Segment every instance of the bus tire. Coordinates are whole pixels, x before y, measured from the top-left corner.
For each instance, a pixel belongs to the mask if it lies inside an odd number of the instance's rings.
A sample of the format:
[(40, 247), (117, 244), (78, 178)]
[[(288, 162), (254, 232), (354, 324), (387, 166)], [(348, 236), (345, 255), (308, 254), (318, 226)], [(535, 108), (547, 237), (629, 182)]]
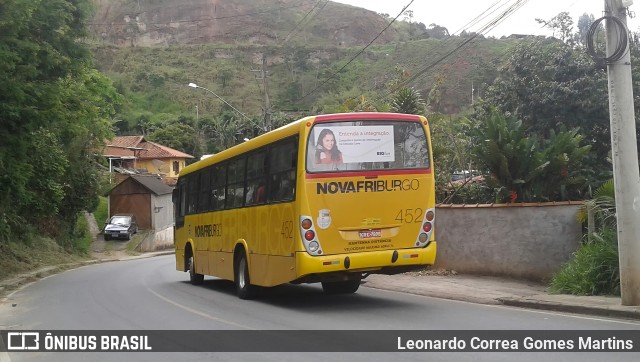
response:
[(204, 279), (204, 275), (195, 272), (195, 268), (194, 257), (190, 256), (188, 260), (189, 266), (189, 274), (190, 282), (194, 285), (198, 285), (202, 284)]
[(344, 281), (332, 282), (321, 282), (324, 294), (352, 294), (356, 292), (359, 288), (360, 284), (360, 278), (356, 279)]
[(244, 252), (240, 252), (237, 258), (237, 261), (235, 269), (235, 281), (237, 296), (241, 299), (246, 300), (254, 298), (256, 293), (256, 286), (251, 285), (247, 259)]

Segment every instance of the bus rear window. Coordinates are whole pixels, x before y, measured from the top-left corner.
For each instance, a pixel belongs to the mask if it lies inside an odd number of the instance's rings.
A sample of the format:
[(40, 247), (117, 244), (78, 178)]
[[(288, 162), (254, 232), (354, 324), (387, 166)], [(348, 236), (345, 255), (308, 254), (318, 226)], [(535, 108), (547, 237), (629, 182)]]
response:
[(424, 168), (430, 168), (427, 137), (424, 129), (420, 122), (394, 121), (343, 121), (341, 122), (321, 123), (314, 125), (310, 133), (307, 146), (306, 168), (309, 173), (320, 172), (361, 171), (382, 169), (389, 170), (398, 170)]

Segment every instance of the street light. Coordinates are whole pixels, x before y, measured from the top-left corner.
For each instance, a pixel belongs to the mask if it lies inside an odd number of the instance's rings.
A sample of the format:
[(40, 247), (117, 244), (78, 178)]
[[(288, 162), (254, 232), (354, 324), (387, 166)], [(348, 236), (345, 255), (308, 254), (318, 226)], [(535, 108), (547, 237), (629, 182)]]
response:
[(189, 83), (188, 86), (194, 88), (199, 88), (207, 91), (212, 94), (223, 102), (230, 107), (249, 121), (255, 126), (257, 126), (253, 120), (248, 117), (243, 113), (234, 107), (225, 100), (212, 91), (207, 88), (196, 85), (198, 84), (193, 83)]

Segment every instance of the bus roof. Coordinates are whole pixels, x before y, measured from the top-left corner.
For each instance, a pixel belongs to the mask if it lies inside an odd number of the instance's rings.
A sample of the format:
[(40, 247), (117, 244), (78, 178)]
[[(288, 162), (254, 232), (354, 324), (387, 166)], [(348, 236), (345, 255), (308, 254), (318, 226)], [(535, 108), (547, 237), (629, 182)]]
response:
[(426, 118), (416, 115), (380, 112), (358, 112), (354, 113), (340, 113), (309, 116), (303, 118), (285, 125), (281, 127), (229, 148), (211, 156), (201, 160), (186, 167), (180, 171), (180, 177), (199, 170), (203, 168), (223, 161), (238, 155), (269, 144), (277, 140), (298, 134), (302, 123), (312, 120), (314, 122), (325, 122), (343, 120), (355, 120), (359, 119), (376, 120), (426, 120)]

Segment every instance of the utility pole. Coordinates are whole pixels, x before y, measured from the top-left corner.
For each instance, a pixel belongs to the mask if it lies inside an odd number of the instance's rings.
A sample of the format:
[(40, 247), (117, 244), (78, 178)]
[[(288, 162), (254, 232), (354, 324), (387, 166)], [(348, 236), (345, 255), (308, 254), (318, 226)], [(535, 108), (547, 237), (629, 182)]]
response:
[(267, 82), (268, 75), (266, 70), (267, 61), (266, 52), (262, 52), (262, 68), (259, 70), (251, 70), (254, 72), (259, 72), (260, 76), (255, 78), (258, 80), (262, 80), (263, 84), (264, 96), (264, 131), (267, 132), (271, 130), (270, 109), (270, 101), (268, 91), (268, 80)]
[[(611, 61), (608, 65), (608, 83), (613, 165), (617, 224), (618, 248), (620, 267), (620, 280), (622, 305), (633, 306), (640, 306), (640, 174), (639, 170), (632, 84), (631, 63), (628, 40), (626, 44), (619, 44), (621, 32), (628, 32), (626, 25), (626, 7), (632, 4), (632, 0), (605, 0), (606, 22), (606, 47), (607, 57), (612, 56), (619, 47), (624, 47), (624, 54), (621, 58)], [(617, 17), (625, 27), (620, 27), (611, 17)]]

